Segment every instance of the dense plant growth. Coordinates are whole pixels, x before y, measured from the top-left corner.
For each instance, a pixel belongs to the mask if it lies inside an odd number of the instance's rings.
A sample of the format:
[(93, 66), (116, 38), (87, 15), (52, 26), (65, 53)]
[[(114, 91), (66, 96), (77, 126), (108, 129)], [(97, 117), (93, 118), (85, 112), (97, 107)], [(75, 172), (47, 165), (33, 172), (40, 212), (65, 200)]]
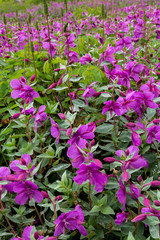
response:
[(18, 11), (4, 14), (0, 21), (0, 142), (0, 239), (25, 240), (44, 239), (48, 240), (65, 239), (88, 239), (97, 240), (104, 239), (143, 240), (160, 239), (160, 233), (160, 151), (160, 60), (160, 11), (158, 7), (158, 1), (152, 4), (142, 1), (121, 1), (63, 2), (48, 2), (44, 0), (42, 5), (34, 6), (24, 12)]

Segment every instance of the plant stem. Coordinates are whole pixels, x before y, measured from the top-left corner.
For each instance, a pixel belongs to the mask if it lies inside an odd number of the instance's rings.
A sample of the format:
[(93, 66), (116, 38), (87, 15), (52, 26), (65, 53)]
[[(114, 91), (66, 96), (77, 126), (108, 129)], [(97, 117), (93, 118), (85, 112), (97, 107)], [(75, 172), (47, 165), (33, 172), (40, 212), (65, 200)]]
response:
[(42, 225), (44, 225), (44, 224), (40, 215), (36, 206), (35, 204), (34, 207), (37, 214)]
[[(8, 224), (11, 229), (13, 234), (15, 235), (16, 233), (13, 228), (7, 216), (6, 215), (5, 213), (4, 216)], [(1, 199), (0, 198), (0, 203), (2, 211), (4, 210), (3, 204)], [(1, 197), (1, 196), (0, 195), (0, 197)]]
[(89, 203), (90, 209), (92, 209), (92, 205), (91, 194), (91, 183), (89, 181)]

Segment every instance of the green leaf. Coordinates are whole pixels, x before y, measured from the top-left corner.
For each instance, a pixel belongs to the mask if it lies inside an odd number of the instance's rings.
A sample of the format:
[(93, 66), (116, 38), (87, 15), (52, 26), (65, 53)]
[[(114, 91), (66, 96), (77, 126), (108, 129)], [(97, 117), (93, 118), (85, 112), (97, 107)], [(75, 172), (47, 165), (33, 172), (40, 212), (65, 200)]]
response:
[(135, 240), (135, 239), (130, 231), (127, 238), (127, 240)]
[(101, 208), (99, 206), (95, 205), (91, 210), (90, 212), (92, 213), (96, 212), (94, 213), (101, 211)]
[(152, 238), (157, 239), (158, 240), (160, 236), (159, 235), (159, 224), (156, 225), (150, 226), (149, 225), (149, 230)]
[(106, 215), (115, 214), (113, 210), (110, 206), (106, 206), (108, 207), (103, 207), (101, 208), (101, 212)]
[(101, 125), (96, 128), (96, 132), (99, 133), (104, 133), (102, 134), (111, 133), (112, 132), (113, 126), (112, 124), (105, 124), (105, 123)]

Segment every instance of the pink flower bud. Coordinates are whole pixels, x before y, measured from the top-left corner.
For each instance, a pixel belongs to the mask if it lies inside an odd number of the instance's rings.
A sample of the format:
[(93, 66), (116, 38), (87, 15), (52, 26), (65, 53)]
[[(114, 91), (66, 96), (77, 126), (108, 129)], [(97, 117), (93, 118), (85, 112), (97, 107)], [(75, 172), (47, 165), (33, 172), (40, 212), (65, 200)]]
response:
[(26, 79), (22, 76), (21, 75), (20, 80), (25, 83), (26, 83)]
[(42, 196), (45, 198), (51, 199), (50, 198), (47, 192), (43, 191), (41, 191)]
[(31, 61), (28, 59), (24, 59), (26, 60), (24, 61), (29, 63)]
[(129, 154), (129, 150), (127, 148), (126, 153), (127, 157)]
[(8, 55), (3, 56), (6, 58), (12, 58)]
[(58, 195), (60, 196), (55, 197), (54, 203), (55, 202), (57, 202), (63, 199), (62, 196)]
[(132, 122), (128, 122), (127, 124), (126, 122), (126, 127), (132, 127), (130, 128), (136, 127), (136, 124)]
[(160, 206), (160, 201), (158, 200), (154, 200), (154, 205), (156, 206)]
[(154, 123), (156, 124), (160, 123), (160, 119), (154, 119), (153, 122)]
[(91, 147), (95, 145), (95, 140), (93, 139), (90, 144)]
[(86, 146), (86, 148), (89, 148), (89, 145), (87, 141)]
[(116, 161), (115, 159), (111, 157), (106, 157), (108, 158), (104, 158), (103, 160), (108, 163), (112, 163)]
[(156, 187), (156, 186), (160, 186), (160, 181), (152, 181), (151, 184), (151, 186)]
[(56, 72), (58, 72), (62, 69), (58, 68), (53, 70)]
[(62, 79), (63, 81), (64, 73), (59, 80), (58, 83), (58, 85), (59, 87), (62, 83)]
[(21, 157), (20, 159), (22, 164), (25, 165), (26, 165), (26, 161)]
[(123, 175), (123, 179), (126, 183), (129, 179), (129, 173), (125, 170), (124, 170)]
[(145, 215), (147, 214), (141, 214), (139, 215), (133, 219), (132, 218), (132, 222), (137, 222), (145, 220), (147, 216)]
[(97, 97), (101, 95), (101, 92), (97, 92), (92, 95), (95, 97)]
[(57, 83), (53, 83), (53, 84), (49, 86), (48, 90), (51, 89), (55, 88), (57, 85)]
[(28, 104), (30, 100), (29, 97), (28, 97), (26, 101), (26, 104)]
[(143, 202), (145, 206), (146, 207), (150, 207), (150, 203), (149, 199), (145, 198), (144, 198)]
[(19, 117), (21, 114), (22, 113), (15, 113), (11, 118), (11, 119), (15, 119)]
[(139, 181), (137, 182), (142, 182), (143, 180), (141, 175), (139, 175), (137, 179)]
[(57, 240), (57, 238), (55, 237), (47, 237), (46, 240)]
[(31, 81), (32, 83), (35, 79), (35, 75), (34, 73), (31, 77)]
[(69, 129), (67, 129), (66, 134), (68, 137), (72, 134), (72, 128), (71, 125)]
[(61, 113), (58, 114), (58, 115), (61, 119), (65, 120), (66, 118), (65, 114)]
[(142, 83), (142, 79), (139, 79), (136, 84), (138, 85)]
[(39, 234), (36, 230), (36, 232), (34, 232), (34, 238), (37, 240), (39, 239)]
[(130, 121), (130, 117), (126, 115), (126, 119), (129, 121)]

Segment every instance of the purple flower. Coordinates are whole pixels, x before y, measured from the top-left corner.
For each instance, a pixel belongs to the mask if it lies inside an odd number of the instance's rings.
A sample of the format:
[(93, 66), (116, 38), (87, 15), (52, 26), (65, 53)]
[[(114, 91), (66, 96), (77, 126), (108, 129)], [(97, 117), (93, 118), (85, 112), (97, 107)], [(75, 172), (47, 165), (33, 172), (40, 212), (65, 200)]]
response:
[[(136, 169), (144, 167), (148, 168), (146, 167), (148, 167), (148, 163), (146, 159), (142, 156), (137, 154), (139, 153), (139, 151), (138, 147), (133, 145), (131, 146), (127, 149), (126, 149), (125, 153), (123, 150), (120, 150), (116, 151), (116, 155), (123, 160), (119, 161), (121, 162), (123, 166), (122, 169), (124, 170), (129, 169), (131, 168)], [(129, 156), (132, 154), (133, 154), (133, 157), (132, 155), (130, 159)], [(128, 157), (128, 161), (127, 159)]]
[(55, 221), (56, 226), (55, 229), (54, 236), (58, 236), (62, 233), (65, 234), (65, 229), (71, 230), (74, 231), (76, 229), (78, 229), (82, 235), (86, 236), (88, 235), (86, 230), (82, 224), (84, 223), (84, 215), (82, 210), (79, 205), (77, 205), (74, 210), (67, 213), (62, 213)]
[(35, 90), (28, 85), (26, 85), (21, 89), (21, 93), (17, 96), (20, 98), (25, 99), (26, 103), (28, 100), (30, 104), (34, 98), (38, 98), (39, 96), (39, 94), (35, 91), (33, 91)]
[(20, 159), (21, 160), (16, 160), (12, 161), (11, 165), (10, 163), (10, 168), (15, 172), (16, 172), (17, 175), (23, 174), (23, 173), (27, 176), (29, 176), (35, 167), (33, 165), (31, 168), (26, 170), (22, 169), (18, 166), (16, 165), (18, 164), (22, 166), (26, 166), (28, 169), (30, 163), (32, 166), (32, 163), (31, 158), (29, 154), (23, 154)]
[(44, 112), (46, 108), (45, 105), (44, 105), (40, 106), (40, 108), (38, 110), (38, 111), (35, 116), (35, 132), (37, 132), (37, 123), (40, 123), (38, 124), (43, 125), (41, 122), (46, 120), (47, 118), (47, 114)]
[(127, 49), (132, 50), (133, 50), (133, 47), (132, 42), (130, 38), (131, 37), (126, 36), (125, 38), (120, 38), (116, 43), (116, 50), (118, 51), (123, 50), (123, 49), (125, 45)]
[(117, 192), (117, 196), (118, 200), (122, 205), (123, 203), (123, 205), (122, 211), (124, 211), (126, 202), (126, 188), (124, 184), (122, 183), (121, 176), (119, 179), (119, 184), (120, 188)]
[[(79, 168), (79, 167), (83, 162), (88, 160), (88, 157), (85, 157), (81, 151), (80, 152), (79, 148), (83, 150), (83, 148), (86, 148), (86, 143), (88, 142), (84, 139), (80, 139), (77, 147), (77, 144), (73, 144), (69, 147), (67, 152), (67, 156), (72, 159), (72, 166), (75, 168)], [(93, 155), (91, 152), (90, 154), (90, 159), (94, 158), (93, 157)], [(84, 151), (86, 154), (88, 153)]]
[(26, 103), (28, 101), (31, 103), (34, 98), (38, 98), (39, 96), (39, 94), (32, 88), (28, 85), (26, 83), (26, 79), (23, 77), (21, 77), (20, 80), (16, 79), (13, 79), (10, 84), (13, 89), (14, 89), (11, 93), (12, 98), (17, 99), (15, 98), (20, 98), (25, 99)]
[(113, 57), (113, 53), (114, 55), (115, 51), (114, 47), (112, 47), (109, 45), (108, 45), (106, 50), (100, 55), (99, 62), (102, 63), (103, 61), (107, 61), (113, 64), (116, 62), (114, 58)]
[(138, 133), (134, 131), (132, 131), (132, 133), (131, 137), (133, 145), (138, 146), (140, 146), (142, 143), (142, 141)]
[(147, 127), (148, 135), (147, 133), (148, 138), (147, 139), (147, 143), (149, 144), (153, 142), (154, 144), (155, 140), (156, 139), (159, 143), (160, 141), (160, 126), (154, 125), (152, 126), (148, 128)]
[(91, 185), (95, 185), (95, 190), (98, 192), (102, 192), (104, 188), (104, 185), (106, 185), (108, 180), (108, 178), (106, 174), (99, 171), (100, 167), (96, 164), (92, 162), (88, 165), (86, 165), (84, 164), (80, 165), (79, 169), (76, 173), (78, 174), (74, 179), (75, 182), (80, 185), (81, 184), (89, 179)]
[(51, 57), (55, 57), (54, 56), (56, 53), (57, 48), (56, 50), (57, 45), (55, 43), (49, 42), (51, 43), (47, 42), (43, 42), (42, 45), (43, 48), (48, 50), (48, 54), (49, 53)]
[(87, 97), (93, 97), (96, 92), (96, 90), (92, 88), (93, 85), (97, 83), (98, 82), (94, 82), (88, 86), (84, 92), (82, 96), (83, 96), (87, 105), (88, 105)]
[(36, 199), (34, 200), (40, 203), (42, 201), (43, 197), (41, 193), (37, 190), (38, 188), (38, 186), (32, 182), (27, 180), (24, 182), (22, 182), (18, 184), (18, 185), (13, 188), (13, 191), (16, 193), (18, 193), (15, 199), (15, 202), (21, 205), (23, 205), (27, 202), (28, 198), (32, 201), (32, 198)]
[(126, 219), (127, 215), (127, 213), (123, 212), (121, 213), (116, 214), (116, 218), (117, 218), (115, 221), (116, 224), (121, 225), (124, 220)]
[(85, 62), (91, 63), (92, 59), (92, 57), (88, 54), (86, 54), (80, 58), (79, 61), (79, 62), (84, 65), (87, 63)]
[(64, 44), (68, 46), (68, 45), (72, 48), (76, 47), (75, 46), (75, 43), (74, 42), (75, 38), (74, 34), (70, 34), (70, 36), (69, 36)]
[(52, 137), (56, 138), (56, 142), (58, 145), (60, 137), (60, 132), (58, 124), (50, 117), (51, 122), (52, 126), (51, 129), (51, 133)]
[(103, 115), (108, 111), (110, 111), (111, 116), (112, 116), (112, 112), (116, 112), (114, 113), (118, 116), (122, 115), (120, 109), (120, 104), (116, 102), (109, 100), (111, 101), (108, 101), (104, 102), (105, 106), (103, 107), (102, 114)]
[(77, 131), (73, 134), (70, 140), (69, 139), (67, 143), (71, 145), (71, 144), (76, 143), (77, 145), (79, 144), (79, 140), (82, 139), (93, 139), (95, 137), (94, 132), (96, 128), (96, 127), (95, 123), (91, 122), (85, 125), (81, 125)]
[(21, 89), (24, 88), (22, 87), (26, 85), (26, 79), (21, 77), (20, 80), (16, 79), (13, 79), (10, 83), (11, 87), (14, 89), (11, 93), (11, 97), (14, 99), (18, 98), (20, 93), (22, 92)]
[(69, 58), (70, 64), (78, 62), (78, 54), (76, 52), (72, 51), (70, 51), (69, 54)]

